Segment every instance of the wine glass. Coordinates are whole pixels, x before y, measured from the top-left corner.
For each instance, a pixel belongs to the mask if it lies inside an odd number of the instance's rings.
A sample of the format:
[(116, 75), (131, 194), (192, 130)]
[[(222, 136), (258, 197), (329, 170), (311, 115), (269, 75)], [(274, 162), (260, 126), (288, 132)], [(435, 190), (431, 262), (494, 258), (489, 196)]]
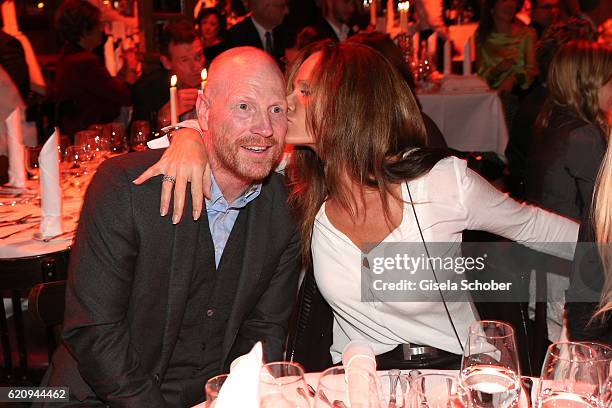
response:
[(114, 122), (109, 124), (105, 125), (104, 135), (109, 139), (111, 146), (111, 153), (120, 153), (128, 150), (128, 146), (125, 129), (122, 123), (118, 122)]
[(75, 145), (71, 146), (68, 146), (66, 150), (65, 160), (69, 165), (69, 173), (75, 177), (79, 177), (83, 176), (87, 174), (87, 168), (85, 163), (90, 160), (89, 148), (85, 145)]
[(39, 164), (38, 160), (42, 146), (37, 146), (35, 147), (26, 147), (26, 169), (29, 174), (33, 180), (37, 180), (39, 177)]
[(513, 329), (509, 324), (498, 321), (475, 321), (470, 327), (467, 343), (465, 348), (461, 366), (461, 379), (468, 393), (468, 397), (473, 407), (478, 408), (506, 408), (518, 406), (521, 387), (520, 382), (520, 371), (516, 343)]
[(302, 368), (299, 364), (290, 362), (272, 362), (263, 366), (260, 375), (260, 401), (262, 407), (281, 407), (310, 408), (310, 403), (308, 396), (308, 389), (304, 377), (304, 373)]
[(150, 126), (148, 121), (143, 120), (139, 120), (132, 123), (131, 136), (131, 146), (134, 151), (143, 151), (147, 150), (147, 143), (150, 133)]
[(324, 371), (320, 377), (315, 397), (315, 408), (343, 407), (383, 408), (385, 406), (381, 402), (380, 384), (374, 374), (365, 370), (355, 369), (350, 369), (346, 370), (341, 367), (333, 367)]
[(460, 408), (469, 406), (468, 401), (467, 393), (461, 382), (457, 376), (450, 373), (438, 372), (436, 373), (428, 373), (419, 375), (412, 379), (409, 394), (410, 398), (408, 407), (413, 408)]
[[(391, 371), (379, 374), (378, 377), (381, 389), (381, 402), (383, 407), (387, 407), (390, 406), (392, 392), (394, 395), (395, 407), (400, 408), (408, 407), (406, 399), (408, 394), (405, 392), (407, 391), (408, 379), (398, 370), (391, 370)], [(385, 390), (389, 390), (388, 394), (383, 391)], [(392, 372), (396, 371), (396, 373)]]
[(217, 376), (210, 378), (205, 385), (206, 405), (208, 408), (213, 401), (217, 399), (220, 391), (223, 385), (228, 378), (228, 374), (222, 374)]
[(606, 378), (603, 379), (604, 365), (597, 349), (587, 343), (571, 342), (560, 342), (549, 345), (538, 384), (537, 399), (537, 408), (573, 407), (581, 408), (604, 408), (603, 398), (607, 398), (605, 387)]

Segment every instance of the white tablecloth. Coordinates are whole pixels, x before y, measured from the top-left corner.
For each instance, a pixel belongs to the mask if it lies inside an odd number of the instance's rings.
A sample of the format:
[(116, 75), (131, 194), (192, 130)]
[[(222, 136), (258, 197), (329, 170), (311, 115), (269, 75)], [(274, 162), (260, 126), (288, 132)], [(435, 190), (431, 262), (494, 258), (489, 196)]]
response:
[(508, 132), (505, 122), (501, 101), (495, 92), (491, 91), (482, 92), (444, 94), (440, 93), (418, 94), (424, 112), (431, 117), (440, 129), (449, 147), (461, 151), (477, 151), (482, 152), (489, 151), (494, 152), (504, 160), (504, 153), (508, 140)]

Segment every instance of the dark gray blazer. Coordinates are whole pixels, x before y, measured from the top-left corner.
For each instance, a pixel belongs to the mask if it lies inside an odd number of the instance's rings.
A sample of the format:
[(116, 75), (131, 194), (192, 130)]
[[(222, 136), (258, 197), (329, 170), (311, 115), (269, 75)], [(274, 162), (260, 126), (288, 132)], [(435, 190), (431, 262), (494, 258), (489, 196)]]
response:
[[(187, 218), (177, 225), (172, 225), (170, 217), (159, 217), (160, 176), (139, 187), (131, 183), (140, 173), (159, 159), (162, 151), (149, 151), (110, 159), (101, 165), (88, 190), (81, 216), (70, 264), (63, 337), (65, 343), (56, 352), (46, 377), (49, 386), (69, 386), (71, 393), (81, 401), (94, 393), (112, 406), (131, 407), (162, 407), (164, 403), (160, 387), (177, 339), (192, 279), (205, 257), (195, 244), (201, 228), (208, 228), (207, 223), (189, 219), (192, 210), (189, 197), (184, 213)], [(287, 321), (296, 296), (299, 265), (299, 244), (294, 221), (286, 205), (287, 192), (282, 175), (274, 174), (264, 181), (260, 196), (245, 208), (248, 214), (246, 243), (239, 283), (223, 343), (219, 365), (226, 368), (235, 357), (248, 351), (257, 340), (264, 340), (264, 355), (267, 361), (281, 359), (286, 335)]]

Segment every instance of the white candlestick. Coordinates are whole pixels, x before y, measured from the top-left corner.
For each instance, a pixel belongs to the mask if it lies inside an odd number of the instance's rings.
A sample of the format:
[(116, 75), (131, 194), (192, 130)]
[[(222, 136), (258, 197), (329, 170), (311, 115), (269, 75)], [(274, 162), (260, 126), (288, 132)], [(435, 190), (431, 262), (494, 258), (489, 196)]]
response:
[(386, 29), (387, 33), (391, 33), (393, 31), (394, 25), (394, 11), (395, 7), (394, 0), (387, 0), (387, 13), (386, 11), (387, 18)]
[(206, 86), (207, 80), (207, 70), (205, 67), (201, 72), (201, 89), (203, 93), (204, 91)]
[(451, 48), (451, 44), (450, 40), (446, 39), (444, 46), (443, 59), (444, 59), (443, 64), (443, 71), (444, 75), (450, 75), (452, 71), (452, 67), (451, 69), (452, 63)]
[(463, 67), (463, 76), (467, 76), (471, 75), (471, 38), (468, 38), (464, 46)]
[(173, 74), (171, 78), (170, 97), (170, 115), (171, 125), (174, 125), (178, 123), (178, 115), (177, 110), (178, 96), (176, 84), (177, 84), (177, 76)]
[(372, 0), (370, 4), (370, 24), (374, 27), (376, 27), (377, 23), (377, 0)]
[(407, 2), (399, 3), (398, 7), (400, 15), (400, 32), (404, 33), (408, 31), (408, 20), (409, 4), (408, 0)]

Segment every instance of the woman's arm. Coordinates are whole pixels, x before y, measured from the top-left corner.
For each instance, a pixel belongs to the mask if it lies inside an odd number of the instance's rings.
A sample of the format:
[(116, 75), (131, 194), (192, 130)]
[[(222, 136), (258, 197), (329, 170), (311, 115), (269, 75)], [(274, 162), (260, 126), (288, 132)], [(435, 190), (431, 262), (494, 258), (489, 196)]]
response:
[(176, 225), (181, 219), (185, 201), (187, 183), (191, 183), (191, 192), (193, 200), (193, 220), (199, 219), (203, 206), (203, 197), (211, 197), (211, 174), (201, 134), (196, 130), (189, 128), (182, 128), (172, 132), (172, 142), (159, 161), (148, 169), (132, 182), (140, 185), (150, 178), (159, 175), (167, 175), (175, 178), (175, 183), (166, 182), (162, 183), (162, 189), (160, 205), (160, 215), (165, 216), (168, 212), (174, 189), (174, 197), (172, 222)]

